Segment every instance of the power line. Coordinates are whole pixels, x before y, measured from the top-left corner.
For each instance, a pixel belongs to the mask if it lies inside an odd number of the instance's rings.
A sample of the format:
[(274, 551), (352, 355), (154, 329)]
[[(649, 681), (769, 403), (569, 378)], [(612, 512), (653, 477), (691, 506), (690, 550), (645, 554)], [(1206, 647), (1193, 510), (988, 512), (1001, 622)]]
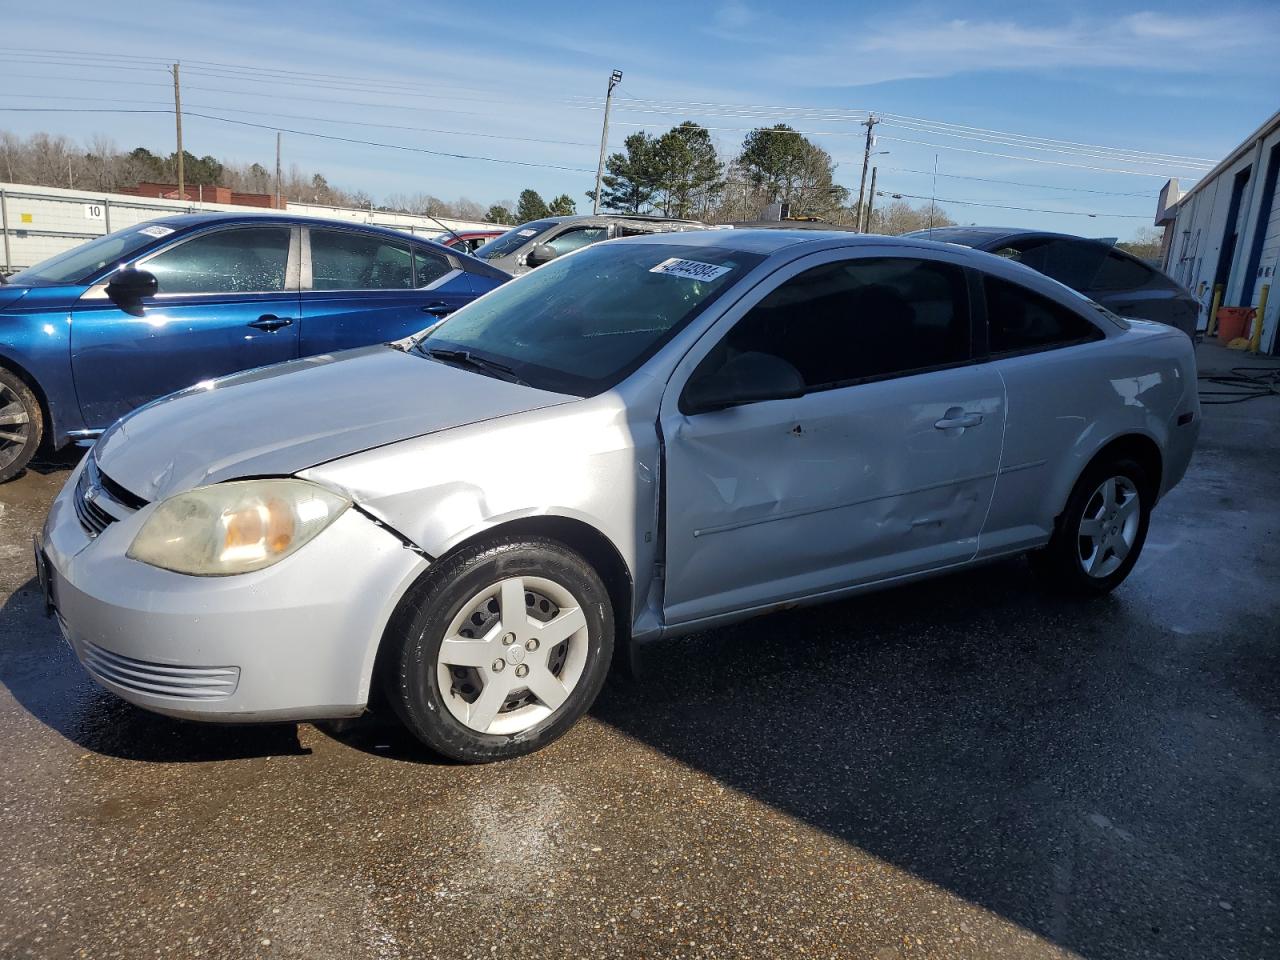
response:
[[(589, 142), (526, 137), (470, 131), (465, 131), (351, 120), (340, 118), (295, 115), (266, 111), (256, 111), (217, 105), (193, 103), (186, 105), (191, 108), (279, 118), (283, 119), (345, 124), (349, 125), (438, 134), (556, 145), (579, 146), (595, 146)], [(63, 100), (141, 104), (147, 106), (163, 106), (156, 102), (114, 98), (68, 97), (49, 95), (40, 95), (34, 98), (13, 94), (0, 94), (0, 97), (30, 99)]]
[(935, 149), (944, 149), (959, 152), (1030, 162), (1125, 175), (1155, 177), (1167, 180), (1168, 174), (1075, 163), (1047, 158), (1028, 157), (972, 148), (936, 143), (886, 135), (881, 135), (880, 139), (926, 146)]
[[(184, 110), (184, 117), (195, 117), (230, 124), (287, 133), (339, 142), (378, 147), (454, 159), (472, 160), (529, 167), (553, 169), (582, 173), (591, 173), (595, 171), (562, 165), (450, 152), (399, 144), (365, 140), (248, 121)], [(42, 113), (142, 114), (173, 114), (173, 109), (69, 108), (46, 108), (0, 107), (0, 112)]]
[[(1101, 195), (1127, 197), (1151, 197), (1151, 191), (1122, 192), (1107, 191), (1085, 188), (1051, 185), (956, 174), (948, 174), (940, 172), (936, 176), (954, 179), (958, 179), (1061, 191), (1081, 192)], [(917, 170), (906, 168), (884, 167), (889, 172), (905, 173), (932, 176), (932, 171)]]
[(1150, 220), (1148, 215), (1093, 213), (1078, 211), (1058, 210), (999, 204), (978, 201), (926, 196), (896, 192), (878, 191), (879, 196), (895, 199), (906, 198), (931, 201), (935, 203), (946, 203), (1031, 212), (1081, 216), (1093, 218), (1107, 218), (1105, 217)]
[(1186, 161), (1197, 164), (1210, 164), (1215, 161), (1205, 158), (1043, 137), (953, 123), (859, 109), (851, 110), (811, 107), (787, 107), (757, 104), (725, 104), (706, 101), (644, 100), (627, 97), (628, 102), (663, 108), (665, 112), (696, 109), (704, 116), (753, 116), (765, 118), (808, 120), (821, 119), (862, 124), (869, 112), (905, 126), (939, 128), (926, 131), (955, 136), (973, 134), (1017, 140), (1028, 146), (1036, 144), (1058, 148), (1073, 148), (1127, 156), (1141, 156), (1164, 160)]

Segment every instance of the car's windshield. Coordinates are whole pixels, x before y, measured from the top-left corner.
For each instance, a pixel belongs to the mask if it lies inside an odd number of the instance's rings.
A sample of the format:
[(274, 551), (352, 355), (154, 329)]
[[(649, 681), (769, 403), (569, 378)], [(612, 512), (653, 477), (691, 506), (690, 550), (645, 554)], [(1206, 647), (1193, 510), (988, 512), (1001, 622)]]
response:
[(476, 250), (474, 255), (482, 259), (490, 260), (505, 256), (513, 252), (536, 237), (543, 234), (557, 224), (557, 220), (541, 220), (522, 224), (493, 239)]
[(418, 348), (459, 350), (506, 365), (522, 380), (542, 389), (587, 396), (609, 389), (635, 370), (675, 333), (762, 260), (761, 256), (723, 248), (621, 241), (597, 244), (556, 260), (491, 292), (431, 331)]
[(43, 286), (83, 282), (103, 268), (127, 259), (144, 248), (173, 233), (174, 229), (158, 224), (145, 224), (123, 229), (95, 239), (10, 276), (7, 281), (14, 284)]

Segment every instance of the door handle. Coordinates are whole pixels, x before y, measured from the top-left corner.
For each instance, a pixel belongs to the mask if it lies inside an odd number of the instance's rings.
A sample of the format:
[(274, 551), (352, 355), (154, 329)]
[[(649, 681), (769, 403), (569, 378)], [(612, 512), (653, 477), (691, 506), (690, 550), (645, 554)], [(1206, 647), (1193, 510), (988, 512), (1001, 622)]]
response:
[(975, 413), (967, 413), (958, 409), (947, 410), (946, 415), (935, 423), (935, 428), (940, 430), (957, 429), (962, 429), (977, 426), (983, 422), (983, 415)]
[(434, 302), (421, 307), (422, 311), (437, 317), (443, 317), (455, 311), (459, 307), (442, 302)]
[(248, 323), (249, 326), (266, 331), (271, 332), (290, 325), (294, 322), (292, 317), (282, 317), (271, 314), (261, 315), (257, 320)]

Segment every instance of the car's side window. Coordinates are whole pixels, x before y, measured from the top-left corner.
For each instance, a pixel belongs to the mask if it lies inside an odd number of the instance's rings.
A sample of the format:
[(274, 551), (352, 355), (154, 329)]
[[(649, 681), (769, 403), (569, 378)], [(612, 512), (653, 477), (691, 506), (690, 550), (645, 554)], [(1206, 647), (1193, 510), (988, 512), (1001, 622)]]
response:
[(1151, 281), (1154, 271), (1138, 261), (1115, 251), (1110, 251), (1103, 261), (1091, 285), (1091, 289), (1099, 291), (1120, 292), (1137, 289), (1146, 285)]
[(590, 226), (568, 230), (549, 240), (547, 244), (555, 250), (558, 256), (608, 238), (608, 228), (603, 226)]
[(159, 294), (240, 293), (285, 291), (291, 228), (284, 226), (262, 226), (217, 230), (200, 235), (151, 257), (141, 265), (157, 277)]
[(823, 389), (869, 379), (884, 378), (968, 361), (972, 357), (967, 288), (963, 270), (950, 264), (912, 258), (879, 258), (841, 261), (814, 267), (782, 283), (742, 317), (700, 366), (692, 379), (724, 368), (745, 354), (763, 354), (785, 361), (799, 373), (806, 390)]
[[(421, 247), (414, 247), (414, 285), (419, 288), (425, 287), (435, 282), (453, 270), (452, 265), (446, 257), (440, 254)], [(468, 241), (464, 241), (459, 245), (465, 250)]]
[(997, 255), (1011, 259), (1078, 290), (1087, 288), (1098, 270), (1099, 265), (1107, 250), (1101, 243), (1086, 241), (1055, 238), (1035, 238), (1019, 241), (995, 251)]
[(990, 276), (984, 276), (984, 284), (990, 351), (992, 356), (1033, 351), (1074, 344), (1103, 338), (1102, 332), (1087, 320), (1070, 310), (1016, 284)]
[(351, 232), (311, 229), (310, 235), (312, 274), (311, 289), (316, 290), (361, 290), (410, 289), (413, 284), (413, 267), (408, 243), (402, 244), (375, 236)]

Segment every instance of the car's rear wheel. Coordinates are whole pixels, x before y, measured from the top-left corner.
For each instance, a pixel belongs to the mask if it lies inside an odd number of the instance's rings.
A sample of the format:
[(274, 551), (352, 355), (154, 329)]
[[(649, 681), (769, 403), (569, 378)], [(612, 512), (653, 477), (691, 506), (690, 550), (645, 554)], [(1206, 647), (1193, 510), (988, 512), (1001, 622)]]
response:
[(532, 538), (466, 549), (448, 559), (417, 585), (389, 634), (384, 682), (387, 695), (404, 724), (428, 746), (447, 757), (466, 762), (489, 762), (532, 752), (558, 738), (591, 706), (606, 676), (613, 648), (613, 619), (608, 593), (597, 574), (581, 557), (554, 541)]
[(43, 434), (43, 418), (38, 400), (24, 381), (9, 370), (0, 367), (0, 482), (4, 482), (18, 475), (25, 467), (40, 445)]
[(1125, 457), (1092, 465), (1076, 484), (1049, 545), (1031, 555), (1033, 567), (1050, 588), (1077, 595), (1099, 595), (1111, 591), (1126, 578), (1136, 563), (1146, 539), (1153, 497), (1146, 473), (1139, 464)]

